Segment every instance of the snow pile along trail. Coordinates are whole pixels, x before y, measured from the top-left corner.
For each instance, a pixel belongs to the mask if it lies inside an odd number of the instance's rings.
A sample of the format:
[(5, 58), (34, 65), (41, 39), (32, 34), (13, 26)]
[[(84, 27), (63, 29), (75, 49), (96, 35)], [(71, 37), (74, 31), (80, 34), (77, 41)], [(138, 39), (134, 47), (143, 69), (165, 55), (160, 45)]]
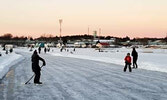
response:
[(10, 67), (16, 64), (20, 61), (23, 60), (23, 56), (20, 55), (13, 52), (14, 53), (7, 54), (3, 54), (0, 58), (0, 79), (2, 79), (5, 74), (9, 71)]

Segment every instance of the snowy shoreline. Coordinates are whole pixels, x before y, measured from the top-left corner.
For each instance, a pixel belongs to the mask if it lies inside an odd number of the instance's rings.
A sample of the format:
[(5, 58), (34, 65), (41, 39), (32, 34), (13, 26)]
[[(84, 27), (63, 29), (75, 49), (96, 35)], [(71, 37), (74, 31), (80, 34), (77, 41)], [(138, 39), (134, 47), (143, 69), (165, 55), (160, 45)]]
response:
[(6, 55), (3, 51), (2, 54), (2, 56), (0, 58), (0, 79), (2, 79), (4, 77), (11, 67), (24, 59), (23, 56), (20, 55), (15, 53), (15, 52), (7, 54)]
[[(68, 52), (64, 50), (61, 53), (59, 48), (51, 48), (50, 52), (48, 52), (46, 53), (54, 56), (69, 57), (74, 58), (85, 59), (90, 60), (97, 61), (114, 64), (121, 65), (123, 68), (124, 64), (124, 58), (128, 52), (130, 53), (132, 52), (132, 48), (104, 48), (103, 51), (105, 52), (99, 52), (93, 48), (76, 48), (76, 50), (74, 53), (73, 48), (66, 48), (70, 51)], [(167, 55), (167, 49), (160, 49), (142, 48), (137, 48), (138, 55), (139, 55), (137, 63), (138, 63), (139, 69), (142, 69), (154, 71), (163, 72), (167, 73), (167, 65), (166, 61)], [(32, 53), (34, 52), (30, 52), (28, 48), (22, 47), (15, 49), (20, 52), (25, 52), (33, 54)], [(38, 48), (34, 48), (34, 50), (38, 50)], [(42, 47), (42, 52), (40, 53), (44, 53), (44, 52)]]
[[(83, 59), (91, 60), (95, 61), (99, 61), (102, 62), (115, 64), (124, 66), (124, 58), (129, 51), (131, 54), (132, 49), (130, 48), (117, 48), (103, 49), (106, 51), (102, 52), (97, 52), (99, 51), (91, 48), (77, 48), (75, 52), (72, 51), (72, 49), (70, 50), (74, 53), (66, 52), (60, 52), (59, 49), (54, 49), (54, 52), (50, 52), (49, 54), (56, 56), (69, 57)], [(166, 60), (167, 56), (166, 54), (167, 50), (165, 49), (137, 49), (138, 54), (139, 52), (138, 64), (139, 68), (147, 70), (163, 72), (166, 72), (167, 74), (167, 65)], [(151, 51), (153, 53), (148, 53), (149, 50), (149, 52)]]

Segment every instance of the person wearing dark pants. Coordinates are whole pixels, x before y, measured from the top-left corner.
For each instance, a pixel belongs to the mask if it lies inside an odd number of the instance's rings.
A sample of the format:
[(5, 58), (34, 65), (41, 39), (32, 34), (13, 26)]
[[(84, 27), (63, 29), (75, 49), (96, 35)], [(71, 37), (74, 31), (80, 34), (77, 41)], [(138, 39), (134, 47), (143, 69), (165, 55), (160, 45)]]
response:
[(45, 46), (44, 50), (45, 54), (47, 52), (47, 48)]
[(41, 51), (41, 47), (39, 47), (38, 49), (39, 55)]
[(44, 66), (46, 65), (45, 60), (38, 55), (36, 50), (35, 50), (31, 58), (32, 64), (32, 70), (35, 74), (34, 83), (37, 84), (42, 84), (42, 82), (40, 82), (40, 78), (41, 72), (40, 74), (41, 69), (39, 65), (39, 61), (40, 59), (43, 63), (43, 67)]
[(131, 60), (130, 53), (127, 53), (127, 55), (124, 60), (125, 60), (125, 64), (124, 71), (125, 73), (128, 66), (129, 68), (129, 72), (132, 72), (131, 65)]
[(43, 83), (39, 81), (40, 79), (40, 75), (41, 75), (40, 71), (34, 71), (35, 75), (34, 82), (36, 84), (41, 84)]
[(135, 49), (134, 47), (132, 51), (133, 63), (133, 68), (138, 68), (137, 62), (138, 56), (138, 54), (136, 50)]

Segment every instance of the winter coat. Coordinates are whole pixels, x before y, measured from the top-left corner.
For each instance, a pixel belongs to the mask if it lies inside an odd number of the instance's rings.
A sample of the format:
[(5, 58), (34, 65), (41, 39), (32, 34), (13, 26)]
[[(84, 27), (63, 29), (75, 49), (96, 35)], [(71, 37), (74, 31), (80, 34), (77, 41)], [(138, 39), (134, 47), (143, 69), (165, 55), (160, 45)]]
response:
[(134, 49), (132, 52), (133, 59), (137, 60), (138, 56), (138, 54)]
[(41, 47), (40, 48), (39, 46), (38, 51), (41, 51)]
[(44, 50), (45, 54), (47, 50), (45, 47)]
[(34, 54), (33, 54), (31, 58), (32, 64), (32, 68), (33, 72), (36, 72), (41, 70), (40, 66), (39, 65), (39, 60), (41, 60), (42, 61), (44, 66), (45, 66), (45, 60), (42, 58), (38, 56), (40, 55)]
[(125, 60), (125, 63), (131, 63), (131, 57), (130, 56), (126, 56), (124, 60)]

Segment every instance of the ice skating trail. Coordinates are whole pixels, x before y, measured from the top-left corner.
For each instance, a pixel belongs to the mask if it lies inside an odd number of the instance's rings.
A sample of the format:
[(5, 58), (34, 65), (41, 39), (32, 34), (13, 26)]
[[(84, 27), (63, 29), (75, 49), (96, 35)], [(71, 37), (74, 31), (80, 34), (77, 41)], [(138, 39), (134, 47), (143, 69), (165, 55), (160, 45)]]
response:
[(31, 68), (31, 54), (25, 52), (20, 54), (26, 58), (20, 63), (15, 65), (8, 73), (4, 80), (1, 81), (0, 88), (1, 92), (0, 93), (0, 100), (167, 100), (167, 75), (166, 73), (137, 69), (133, 70), (132, 73), (128, 72), (123, 72), (123, 66), (119, 65), (112, 64), (88, 60), (64, 57), (58, 57), (47, 54), (40, 54), (46, 61), (46, 66), (42, 68), (41, 74), (42, 72), (41, 81), (45, 84), (41, 85), (36, 85), (32, 84), (24, 85), (24, 84), (33, 74)]

